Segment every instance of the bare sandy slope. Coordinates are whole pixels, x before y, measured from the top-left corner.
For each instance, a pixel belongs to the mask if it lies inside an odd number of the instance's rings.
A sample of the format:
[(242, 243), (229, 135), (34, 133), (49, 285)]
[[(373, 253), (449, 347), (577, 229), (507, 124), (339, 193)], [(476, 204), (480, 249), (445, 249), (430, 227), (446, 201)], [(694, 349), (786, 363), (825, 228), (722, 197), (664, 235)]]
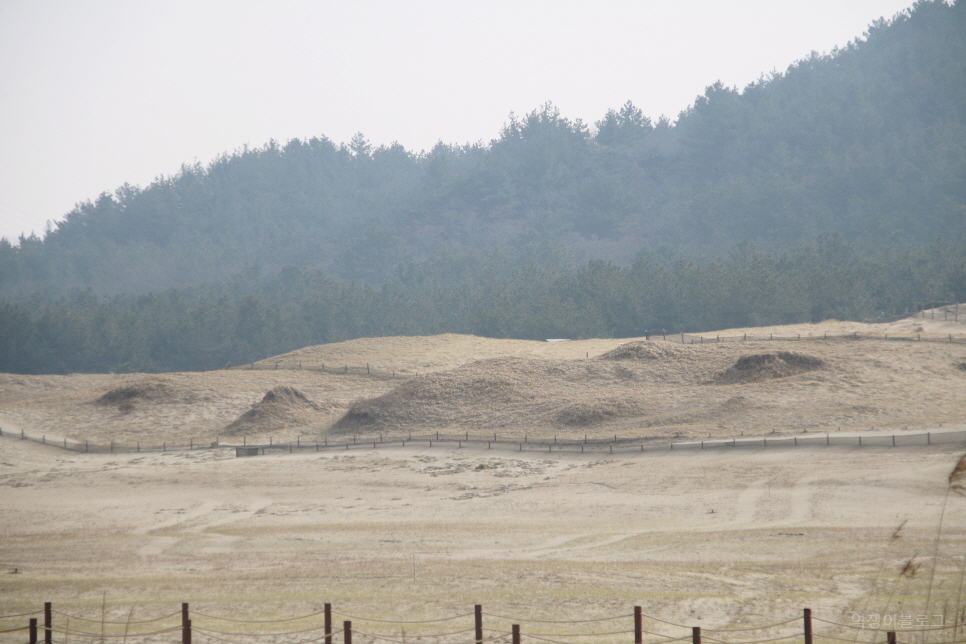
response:
[[(287, 455), (237, 459), (230, 449), (141, 455), (77, 455), (7, 438), (0, 439), (0, 572), (19, 568), (19, 574), (0, 574), (0, 615), (36, 608), (45, 600), (69, 614), (99, 621), (102, 601), (107, 601), (107, 620), (145, 619), (176, 611), (184, 600), (198, 613), (252, 620), (308, 614), (330, 601), (341, 614), (411, 620), (466, 614), (476, 602), (495, 615), (562, 620), (627, 615), (635, 604), (664, 620), (711, 629), (773, 623), (797, 617), (808, 606), (822, 619), (849, 623), (853, 614), (938, 614), (951, 621), (960, 588), (960, 566), (966, 540), (966, 497), (947, 493), (947, 478), (962, 452), (953, 447), (760, 449), (646, 453), (618, 458), (575, 454), (544, 458), (476, 449), (385, 449), (369, 452)], [(471, 618), (451, 624), (391, 626), (354, 619), (355, 629), (395, 636), (472, 628)], [(566, 642), (568, 633), (628, 631), (633, 621), (583, 625), (525, 624), (524, 631), (554, 634)], [(220, 622), (198, 615), (194, 627), (232, 631), (297, 630), (289, 624), (271, 626)], [(689, 633), (648, 619), (645, 629), (680, 636)], [(509, 630), (509, 622), (487, 618), (487, 627)], [(852, 637), (852, 633), (819, 624), (819, 631)], [(752, 637), (728, 636), (728, 641), (765, 639), (761, 632)], [(910, 559), (918, 574), (899, 576)], [(629, 641), (626, 634), (593, 641)], [(794, 633), (795, 624), (768, 635)], [(101, 628), (74, 620), (74, 628)], [(935, 537), (945, 503), (941, 537)]]
[[(651, 338), (648, 351), (616, 360), (609, 353), (644, 339), (600, 339), (552, 343), (452, 335), (364, 339), (306, 348), (251, 367), (201, 373), (44, 376), (0, 375), (0, 426), (16, 425), (35, 435), (103, 443), (135, 444), (290, 441), (301, 436), (310, 441), (330, 436), (409, 435), (436, 431), (517, 436), (647, 436), (654, 440), (687, 437), (761, 435), (773, 432), (902, 430), (959, 422), (966, 417), (966, 345), (935, 342), (815, 339), (858, 331), (862, 335), (948, 337), (954, 326), (963, 338), (966, 324), (926, 317), (879, 325), (832, 321), (811, 325), (705, 333), (706, 338), (774, 335), (814, 339), (799, 341), (712, 342), (684, 346)], [(723, 379), (719, 376), (742, 360), (785, 351), (823, 362), (823, 368), (779, 378)], [(307, 401), (305, 405), (258, 406), (269, 391), (280, 386), (292, 388)], [(381, 375), (321, 372), (318, 367), (368, 364)], [(381, 374), (397, 371), (394, 381)]]

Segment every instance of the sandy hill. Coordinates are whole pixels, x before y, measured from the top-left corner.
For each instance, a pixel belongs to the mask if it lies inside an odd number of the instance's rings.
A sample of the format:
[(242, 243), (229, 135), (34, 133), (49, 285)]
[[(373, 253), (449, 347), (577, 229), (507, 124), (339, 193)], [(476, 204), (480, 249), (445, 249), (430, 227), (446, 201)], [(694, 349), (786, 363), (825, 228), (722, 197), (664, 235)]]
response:
[(719, 343), (685, 346), (655, 341), (630, 343), (598, 358), (575, 360), (500, 358), (473, 362), (456, 369), (413, 378), (385, 394), (355, 403), (333, 429), (338, 432), (424, 433), (429, 429), (450, 432), (603, 436), (615, 434), (650, 437), (758, 434), (770, 432), (835, 431), (839, 429), (901, 428), (926, 423), (955, 422), (966, 416), (966, 373), (960, 369), (966, 346), (867, 340), (816, 340), (806, 341)]
[[(658, 339), (595, 339), (555, 342), (504, 340), (458, 335), (361, 339), (305, 348), (242, 368), (201, 373), (43, 376), (0, 375), (0, 425), (17, 425), (34, 434), (104, 442), (210, 442), (220, 437), (288, 440), (298, 436), (402, 434), (436, 431), (573, 436), (619, 434), (650, 437), (726, 435), (916, 427), (961, 421), (966, 414), (966, 346), (954, 343), (816, 339), (849, 333), (932, 338), (966, 337), (966, 314), (959, 323), (930, 313), (887, 324), (837, 322), (756, 329), (736, 329), (702, 334), (710, 342), (685, 346)], [(715, 338), (744, 336), (803, 337), (802, 341), (711, 342)], [(266, 396), (281, 386), (297, 390), (305, 399), (266, 400)], [(349, 374), (329, 372), (345, 364), (357, 369)], [(369, 363), (373, 369), (371, 377), (357, 371)]]

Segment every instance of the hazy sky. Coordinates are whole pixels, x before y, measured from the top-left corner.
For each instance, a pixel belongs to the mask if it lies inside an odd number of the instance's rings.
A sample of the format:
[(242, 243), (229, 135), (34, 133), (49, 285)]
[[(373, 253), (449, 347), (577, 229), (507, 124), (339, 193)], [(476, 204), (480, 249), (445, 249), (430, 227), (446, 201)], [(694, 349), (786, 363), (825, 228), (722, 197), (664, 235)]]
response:
[(772, 70), (782, 70), (811, 51), (825, 52), (860, 35), (871, 21), (907, 8), (912, 0), (653, 0), (576, 2), (476, 0), (341, 1), (153, 0), (0, 0), (0, 235), (13, 240), (23, 232), (42, 234), (46, 220), (59, 220), (76, 204), (127, 183), (145, 186), (158, 176), (174, 174), (183, 163), (207, 162), (220, 153), (244, 146), (324, 135), (338, 143), (361, 131), (375, 145), (397, 142), (414, 151), (430, 149), (436, 141), (464, 143), (494, 139), (511, 111), (522, 115), (551, 100), (566, 117), (592, 123), (630, 99), (650, 117), (675, 116), (716, 80), (741, 87)]

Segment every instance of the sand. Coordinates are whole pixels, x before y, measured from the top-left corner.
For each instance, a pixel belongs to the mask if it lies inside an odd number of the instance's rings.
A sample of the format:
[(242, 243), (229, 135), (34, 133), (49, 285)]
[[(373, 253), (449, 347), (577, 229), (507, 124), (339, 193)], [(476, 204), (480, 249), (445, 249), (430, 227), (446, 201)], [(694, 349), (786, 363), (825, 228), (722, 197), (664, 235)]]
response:
[[(46, 601), (73, 617), (70, 640), (97, 640), (103, 614), (106, 634), (124, 635), (124, 624), (174, 613), (190, 601), (197, 640), (302, 642), (319, 634), (290, 634), (258, 639), (213, 633), (288, 632), (320, 625), (320, 617), (272, 625), (225, 622), (209, 616), (270, 620), (312, 613), (331, 601), (339, 624), (351, 614), (359, 643), (375, 641), (362, 633), (380, 634), (398, 641), (469, 642), (473, 632), (426, 640), (417, 636), (472, 628), (472, 616), (433, 625), (397, 622), (465, 615), (482, 603), (486, 628), (501, 632), (522, 621), (523, 632), (566, 642), (630, 642), (633, 605), (662, 620), (705, 629), (706, 637), (737, 643), (794, 633), (800, 622), (761, 632), (717, 634), (713, 631), (799, 619), (806, 606), (822, 619), (851, 624), (858, 615), (928, 615), (929, 624), (951, 623), (963, 603), (961, 574), (966, 533), (966, 497), (950, 491), (949, 478), (965, 446), (744, 448), (624, 454), (522, 453), (467, 447), (416, 446), (237, 458), (232, 448), (141, 454), (79, 454), (3, 436), (0, 447), (0, 615), (36, 610)], [(783, 419), (814, 427), (827, 422), (830, 382), (872, 409), (882, 427), (916, 417), (917, 427), (934, 431), (965, 426), (966, 375), (954, 370), (966, 348), (956, 344), (816, 341), (792, 349), (819, 357), (831, 367), (756, 382), (714, 383), (743, 354), (786, 350), (776, 343), (681, 349), (694, 369), (674, 375), (599, 357), (632, 341), (607, 340), (510, 346), (449, 336), (442, 345), (479, 347), (471, 354), (424, 351), (434, 340), (394, 339), (402, 347), (392, 361), (434, 366), (433, 376), (458, 382), (473, 365), (520, 361), (527, 367), (501, 372), (509, 381), (528, 370), (564, 370), (542, 404), (598, 384), (573, 385), (565, 369), (641, 369), (636, 388), (660, 387), (683, 408), (693, 404), (695, 419), (678, 423), (681, 432), (704, 432), (710, 425), (694, 392), (727, 390), (708, 399), (731, 401), (733, 420), (714, 431), (726, 436), (730, 422), (792, 434), (796, 428), (771, 425)], [(153, 437), (228, 426), (254, 407), (276, 386), (294, 387), (328, 416), (312, 430), (329, 433), (348, 408), (413, 383), (291, 369), (159, 375), (0, 376), (0, 427), (66, 435)], [(116, 388), (151, 379), (163, 398), (137, 400), (127, 413), (95, 401)], [(526, 415), (510, 401), (507, 411), (492, 403), (493, 414), (516, 414), (530, 432), (550, 427), (541, 411)], [(869, 629), (854, 631), (816, 622), (816, 631), (867, 643), (885, 638)], [(175, 641), (180, 633), (140, 636), (155, 626), (134, 624), (124, 641)], [(678, 637), (691, 631), (647, 618), (644, 629)], [(523, 619), (582, 620), (615, 616), (619, 620), (586, 624), (543, 624)], [(952, 642), (951, 631), (934, 631), (926, 641)], [(0, 642), (24, 641), (23, 633), (0, 635)], [(602, 390), (616, 386), (610, 376), (599, 379)], [(764, 387), (735, 395), (731, 387)], [(624, 633), (581, 639), (580, 633)], [(155, 624), (178, 626), (177, 616)], [(776, 399), (762, 410), (765, 392)], [(54, 624), (69, 626), (59, 612)], [(364, 616), (397, 623), (366, 622)]]

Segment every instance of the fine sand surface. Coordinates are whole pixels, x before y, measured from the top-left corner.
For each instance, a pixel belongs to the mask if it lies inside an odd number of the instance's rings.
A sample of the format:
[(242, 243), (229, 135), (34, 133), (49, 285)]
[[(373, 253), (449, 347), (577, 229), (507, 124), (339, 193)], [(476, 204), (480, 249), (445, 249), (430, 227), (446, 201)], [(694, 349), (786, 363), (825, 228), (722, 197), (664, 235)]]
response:
[[(262, 621), (311, 613), (332, 602), (337, 626), (352, 615), (357, 644), (378, 641), (362, 633), (380, 634), (398, 642), (470, 642), (473, 632), (422, 639), (421, 635), (472, 629), (472, 616), (429, 625), (399, 623), (467, 614), (482, 603), (490, 638), (521, 622), (523, 632), (561, 642), (631, 642), (633, 605), (662, 620), (705, 629), (705, 637), (736, 644), (795, 634), (801, 621), (766, 631), (714, 633), (797, 619), (806, 606), (819, 618), (849, 625), (859, 616), (890, 615), (952, 624), (965, 603), (966, 497), (950, 488), (950, 478), (966, 446), (847, 447), (843, 445), (607, 453), (531, 453), (435, 445), (236, 458), (233, 448), (130, 454), (83, 454), (15, 439), (13, 432), (104, 442), (174, 442), (360, 435), (437, 429), (571, 437), (620, 433), (659, 441), (671, 437), (763, 435), (826, 432), (909, 433), (966, 429), (966, 344), (826, 339), (685, 345), (638, 339), (544, 343), (441, 336), (360, 340), (301, 350), (303, 369), (279, 367), (152, 375), (0, 376), (0, 616), (36, 610), (50, 600), (57, 612), (55, 640), (110, 641), (176, 642), (181, 633), (139, 634), (180, 625), (177, 617), (147, 624), (134, 623), (173, 613), (190, 601), (196, 642), (308, 642), (319, 636), (320, 617), (278, 624), (219, 621), (210, 616)], [(323, 361), (398, 370), (398, 378), (323, 372), (309, 367)], [(884, 634), (816, 623), (817, 632), (861, 642), (884, 641)], [(783, 336), (840, 334), (855, 323), (830, 323), (769, 331)], [(899, 641), (958, 642), (951, 631), (915, 631)], [(690, 630), (645, 618), (645, 631), (690, 638)], [(579, 624), (523, 622), (527, 619), (570, 621), (616, 616), (619, 620)], [(0, 634), (0, 643), (26, 641), (25, 633)], [(0, 622), (0, 629), (22, 626), (27, 617)], [(873, 331), (897, 334), (904, 320)], [(245, 633), (289, 633), (252, 640)], [(927, 334), (932, 319), (916, 321)]]
[[(659, 452), (622, 456), (555, 454), (552, 458), (465, 448), (389, 448), (368, 451), (236, 458), (230, 449), (160, 454), (71, 454), (32, 443), (0, 438), (0, 567), (18, 574), (0, 574), (0, 615), (38, 609), (45, 600), (74, 618), (74, 628), (99, 633), (102, 604), (108, 621), (144, 620), (176, 611), (185, 600), (199, 613), (243, 619), (271, 619), (312, 613), (329, 601), (361, 631), (391, 635), (450, 632), (473, 627), (470, 617), (454, 623), (391, 626), (357, 619), (421, 620), (465, 614), (480, 602), (488, 613), (525, 619), (578, 620), (629, 614), (635, 604), (662, 620), (709, 629), (771, 624), (798, 617), (806, 606), (822, 619), (850, 624), (854, 614), (931, 614), (951, 622), (958, 606), (966, 531), (966, 498), (948, 491), (948, 476), (962, 454), (962, 446), (886, 448), (815, 447)], [(567, 633), (629, 631), (630, 618), (617, 623), (572, 625), (526, 624), (525, 629), (573, 642)], [(198, 616), (194, 626), (234, 632), (290, 632), (291, 624), (239, 624)], [(649, 620), (644, 629), (683, 637), (687, 631)], [(821, 632), (852, 637), (851, 632), (819, 624)], [(487, 618), (487, 627), (509, 630), (509, 622)], [(794, 633), (797, 623), (769, 635)], [(629, 635), (593, 641), (629, 641)], [(727, 641), (764, 639), (762, 634)], [(868, 630), (859, 641), (876, 640)]]

